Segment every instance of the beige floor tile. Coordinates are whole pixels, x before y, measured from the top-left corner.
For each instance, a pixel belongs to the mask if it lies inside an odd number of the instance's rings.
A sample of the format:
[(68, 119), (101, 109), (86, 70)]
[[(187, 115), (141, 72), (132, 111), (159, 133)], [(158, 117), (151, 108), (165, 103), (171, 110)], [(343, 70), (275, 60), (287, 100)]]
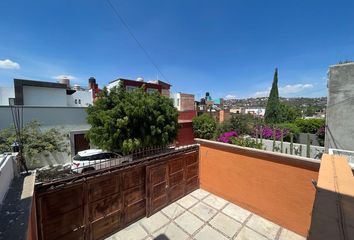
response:
[(209, 226), (205, 225), (195, 236), (195, 239), (198, 240), (227, 240), (227, 238), (220, 233), (218, 232), (214, 229)]
[(152, 233), (160, 228), (169, 222), (169, 219), (166, 217), (160, 212), (158, 212), (148, 218), (145, 218), (140, 221), (141, 224), (151, 233)]
[(190, 195), (188, 195), (177, 201), (178, 205), (179, 203), (182, 207), (186, 208), (189, 208), (198, 202), (198, 200)]
[(180, 228), (175, 224), (173, 223), (171, 223), (167, 225), (153, 234), (154, 237), (156, 238), (167, 239), (165, 238), (172, 240), (174, 239), (179, 240), (184, 240), (189, 238), (189, 235), (187, 234)]
[(223, 208), (228, 202), (225, 200), (215, 195), (212, 194), (210, 195), (204, 199), (203, 200), (204, 203), (206, 203), (214, 208), (219, 210)]
[(268, 240), (267, 238), (256, 232), (246, 227), (243, 227), (241, 231), (238, 234), (235, 239), (236, 240)]
[(246, 225), (250, 228), (254, 230), (271, 239), (273, 239), (275, 238), (277, 233), (280, 228), (280, 226), (274, 223), (255, 214), (253, 214), (249, 221), (248, 221)]
[(175, 219), (175, 223), (177, 224), (190, 234), (192, 234), (201, 227), (204, 223), (204, 222), (199, 219), (192, 214), (187, 211), (180, 216)]
[(218, 213), (209, 223), (214, 227), (225, 234), (229, 237), (232, 237), (242, 226), (242, 224), (229, 217), (222, 213)]
[(222, 212), (236, 220), (242, 223), (244, 222), (251, 213), (248, 211), (234, 204), (231, 203), (225, 207), (222, 211)]
[(180, 215), (185, 211), (186, 211), (185, 209), (180, 206), (176, 203), (173, 203), (169, 205), (163, 209), (162, 208), (162, 212), (172, 219)]
[(140, 240), (144, 238), (148, 235), (144, 229), (140, 226), (138, 222), (135, 223), (125, 228), (113, 235), (112, 235), (110, 239), (117, 240)]
[(203, 198), (209, 195), (210, 193), (202, 189), (199, 189), (195, 190), (195, 191), (191, 193), (191, 195), (201, 200)]
[(189, 211), (193, 213), (205, 221), (207, 221), (213, 217), (217, 212), (215, 209), (205, 204), (200, 202), (201, 203), (197, 203), (196, 205), (189, 209)]

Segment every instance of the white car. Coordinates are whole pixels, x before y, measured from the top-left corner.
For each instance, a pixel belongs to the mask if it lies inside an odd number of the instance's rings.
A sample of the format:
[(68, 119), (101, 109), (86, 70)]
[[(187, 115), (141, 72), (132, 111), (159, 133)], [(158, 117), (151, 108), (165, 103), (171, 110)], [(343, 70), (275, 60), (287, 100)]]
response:
[(71, 168), (73, 172), (81, 173), (93, 170), (97, 170), (105, 168), (112, 166), (115, 166), (131, 160), (131, 158), (123, 157), (120, 155), (116, 153), (104, 151), (100, 149), (89, 149), (82, 151), (78, 152), (78, 154), (73, 157)]

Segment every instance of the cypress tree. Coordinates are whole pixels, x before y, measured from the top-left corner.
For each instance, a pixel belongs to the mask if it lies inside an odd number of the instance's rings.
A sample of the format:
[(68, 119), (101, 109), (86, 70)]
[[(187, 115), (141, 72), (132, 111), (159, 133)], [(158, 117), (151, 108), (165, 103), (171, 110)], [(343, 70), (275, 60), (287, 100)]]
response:
[(281, 113), (279, 97), (278, 86), (278, 69), (276, 68), (275, 70), (274, 77), (271, 90), (269, 96), (266, 108), (265, 115), (265, 122), (270, 124), (279, 122)]

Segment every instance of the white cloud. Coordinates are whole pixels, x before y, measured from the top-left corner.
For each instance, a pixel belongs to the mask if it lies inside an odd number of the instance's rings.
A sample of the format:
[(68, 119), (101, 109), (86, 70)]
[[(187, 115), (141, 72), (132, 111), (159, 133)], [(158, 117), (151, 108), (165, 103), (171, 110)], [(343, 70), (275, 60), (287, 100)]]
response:
[(261, 91), (257, 91), (254, 95), (253, 93), (253, 97), (268, 97), (269, 95), (270, 89), (272, 88), (268, 88), (268, 90)]
[[(284, 96), (302, 92), (308, 89), (310, 89), (314, 87), (314, 85), (312, 84), (295, 84), (291, 85), (287, 85), (282, 87), (278, 87), (280, 96)], [(271, 87), (269, 87), (268, 90), (258, 91), (254, 94), (253, 93), (253, 97), (268, 97), (271, 89)]]
[(53, 77), (53, 79), (60, 80), (64, 78), (67, 78), (71, 80), (75, 80), (78, 78), (76, 77), (71, 75), (67, 75), (61, 74), (63, 75), (58, 75)]
[(13, 61), (9, 59), (4, 59), (6, 60), (0, 60), (0, 68), (5, 69), (20, 69), (20, 67), (19, 63)]
[(280, 87), (279, 90), (280, 94), (292, 94), (301, 92), (305, 90), (313, 88), (313, 84), (295, 84), (293, 85), (287, 85), (283, 87)]
[(231, 94), (229, 94), (225, 96), (225, 99), (236, 99), (236, 96)]

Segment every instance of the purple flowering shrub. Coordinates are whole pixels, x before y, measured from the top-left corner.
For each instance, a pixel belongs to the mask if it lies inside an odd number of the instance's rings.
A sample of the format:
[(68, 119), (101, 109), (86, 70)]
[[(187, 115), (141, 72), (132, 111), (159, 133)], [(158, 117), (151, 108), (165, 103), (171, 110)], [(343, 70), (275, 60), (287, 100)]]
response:
[(262, 130), (262, 138), (265, 139), (273, 139), (273, 136), (275, 130), (275, 139), (277, 140), (281, 140), (281, 136), (283, 135), (283, 139), (291, 132), (287, 129), (275, 129), (268, 126), (257, 126), (254, 130), (254, 137), (256, 137), (258, 135), (259, 138)]
[(319, 142), (322, 147), (324, 145), (325, 135), (325, 125), (323, 125), (318, 129), (316, 134)]
[(229, 131), (231, 132), (226, 132), (220, 135), (218, 139), (217, 140), (221, 142), (227, 143), (231, 143), (231, 139), (233, 138), (237, 138), (238, 136), (238, 135), (236, 131)]

